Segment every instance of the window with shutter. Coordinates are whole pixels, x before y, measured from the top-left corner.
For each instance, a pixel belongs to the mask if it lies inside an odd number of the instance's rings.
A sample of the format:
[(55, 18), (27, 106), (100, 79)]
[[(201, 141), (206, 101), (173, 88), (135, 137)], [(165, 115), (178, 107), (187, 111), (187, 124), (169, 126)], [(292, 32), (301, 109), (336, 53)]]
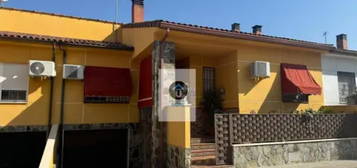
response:
[(27, 102), (28, 86), (28, 65), (20, 64), (10, 64), (0, 63), (0, 103), (23, 103)]

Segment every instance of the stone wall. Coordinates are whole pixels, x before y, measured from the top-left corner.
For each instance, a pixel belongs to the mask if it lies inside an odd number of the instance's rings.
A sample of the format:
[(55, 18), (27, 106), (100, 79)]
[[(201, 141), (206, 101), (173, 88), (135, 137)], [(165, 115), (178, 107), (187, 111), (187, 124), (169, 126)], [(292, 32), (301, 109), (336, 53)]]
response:
[(168, 154), (167, 159), (168, 157), (167, 166), (169, 168), (189, 168), (191, 164), (191, 149), (187, 149), (171, 145), (168, 145), (167, 154)]
[(236, 168), (252, 168), (270, 166), (284, 165), (292, 163), (317, 162), (320, 161), (343, 160), (353, 160), (357, 159), (357, 138), (345, 138), (343, 139), (315, 140), (304, 141), (267, 143), (247, 144), (233, 145), (233, 158), (234, 164)]
[(39, 126), (32, 125), (34, 126), (8, 126), (0, 127), (0, 133), (4, 133), (17, 132), (44, 132), (49, 130), (48, 127), (49, 126), (43, 126), (37, 125)]

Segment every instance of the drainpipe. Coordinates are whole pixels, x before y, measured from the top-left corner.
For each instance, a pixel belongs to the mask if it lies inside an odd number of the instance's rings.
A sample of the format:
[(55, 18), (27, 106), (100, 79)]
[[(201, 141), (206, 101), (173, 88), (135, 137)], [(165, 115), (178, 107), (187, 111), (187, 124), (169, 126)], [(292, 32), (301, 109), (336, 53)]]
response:
[[(63, 168), (63, 163), (64, 145), (64, 106), (65, 94), (65, 90), (66, 86), (65, 79), (62, 78), (62, 82), (61, 97), (61, 103), (60, 120), (60, 127), (61, 131), (60, 136), (60, 144), (59, 142), (60, 147), (59, 162), (60, 166), (59, 167)], [(59, 44), (59, 46), (62, 52), (63, 56), (62, 60), (63, 64), (66, 64), (67, 56), (67, 52), (63, 47), (63, 46)]]
[[(52, 124), (52, 116), (53, 110), (52, 112), (53, 100), (53, 95), (54, 79), (52, 78), (50, 78), (50, 90), (49, 105), (48, 122), (48, 126), (47, 137), (49, 136)], [(55, 47), (55, 43), (53, 43), (52, 46), (52, 58), (51, 58), (52, 60), (55, 64), (56, 66), (56, 61), (55, 56), (56, 58)]]

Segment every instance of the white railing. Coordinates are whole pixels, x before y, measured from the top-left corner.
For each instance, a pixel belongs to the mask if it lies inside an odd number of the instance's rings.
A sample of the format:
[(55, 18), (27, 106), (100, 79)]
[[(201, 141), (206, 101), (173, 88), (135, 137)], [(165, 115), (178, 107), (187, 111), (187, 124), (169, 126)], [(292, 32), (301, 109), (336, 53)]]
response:
[(56, 143), (56, 139), (59, 126), (60, 125), (53, 125), (51, 128), (51, 130), (48, 138), (47, 141), (44, 152), (43, 153), (42, 158), (40, 163), (39, 168), (51, 168), (55, 167), (54, 159), (56, 150), (55, 151)]

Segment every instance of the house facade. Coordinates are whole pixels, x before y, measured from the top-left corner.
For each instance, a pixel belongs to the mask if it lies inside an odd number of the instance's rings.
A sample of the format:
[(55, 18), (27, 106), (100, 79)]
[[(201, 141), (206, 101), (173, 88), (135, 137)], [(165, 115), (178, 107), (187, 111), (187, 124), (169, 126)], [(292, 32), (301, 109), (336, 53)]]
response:
[[(331, 65), (336, 57), (339, 61), (355, 59), (349, 56), (334, 56), (338, 51), (331, 45), (265, 35), (261, 25), (253, 26), (251, 33), (242, 32), (239, 28), (239, 24), (233, 24), (231, 30), (226, 30), (159, 20), (155, 21), (144, 21), (144, 8), (143, 1), (133, 1), (133, 23), (126, 24), (9, 8), (0, 8), (0, 84), (1, 92), (0, 109), (1, 113), (0, 122), (2, 136), (10, 137), (7, 142), (18, 142), (25, 134), (37, 148), (36, 158), (26, 164), (33, 164), (49, 156), (49, 164), (85, 166), (96, 164), (93, 160), (100, 160), (108, 164), (119, 163), (121, 167), (178, 167), (189, 167), (196, 156), (195, 151), (191, 150), (191, 138), (200, 138), (207, 129), (207, 115), (200, 103), (207, 90), (218, 89), (223, 95), (223, 112), (247, 114), (282, 113), (291, 113), (298, 110), (312, 109), (317, 110), (326, 105), (335, 105), (339, 102), (336, 98), (335, 85), (323, 85), (330, 80), (329, 72), (341, 71)], [(195, 122), (186, 121), (176, 122), (158, 122), (161, 80), (165, 78), (176, 79), (159, 71), (164, 68), (173, 70), (178, 69), (194, 69), (196, 73), (196, 107), (169, 107), (169, 110), (189, 113), (195, 108), (197, 117)], [(46, 61), (54, 63), (55, 76), (40, 76), (28, 75), (32, 71), (30, 61)], [(63, 77), (65, 65), (84, 66), (83, 78), (72, 79)], [(55, 144), (50, 143), (51, 129), (55, 134), (54, 138)], [(9, 159), (10, 164), (18, 164), (14, 161)], [(253, 74), (262, 71), (265, 75)], [(35, 66), (34, 72), (41, 69)], [(356, 72), (350, 69), (345, 72)], [(90, 152), (84, 149), (94, 149)], [(24, 158), (29, 154), (24, 152)], [(118, 153), (113, 156), (110, 152)]]
[(356, 52), (348, 49), (348, 43), (346, 34), (342, 34), (337, 36), (337, 48), (323, 55), (322, 57), (323, 81), (327, 85), (324, 85), (324, 101), (325, 105), (341, 111), (347, 111), (351, 112), (355, 111), (355, 102), (353, 96), (356, 92), (356, 79), (355, 75), (357, 70), (356, 69)]

